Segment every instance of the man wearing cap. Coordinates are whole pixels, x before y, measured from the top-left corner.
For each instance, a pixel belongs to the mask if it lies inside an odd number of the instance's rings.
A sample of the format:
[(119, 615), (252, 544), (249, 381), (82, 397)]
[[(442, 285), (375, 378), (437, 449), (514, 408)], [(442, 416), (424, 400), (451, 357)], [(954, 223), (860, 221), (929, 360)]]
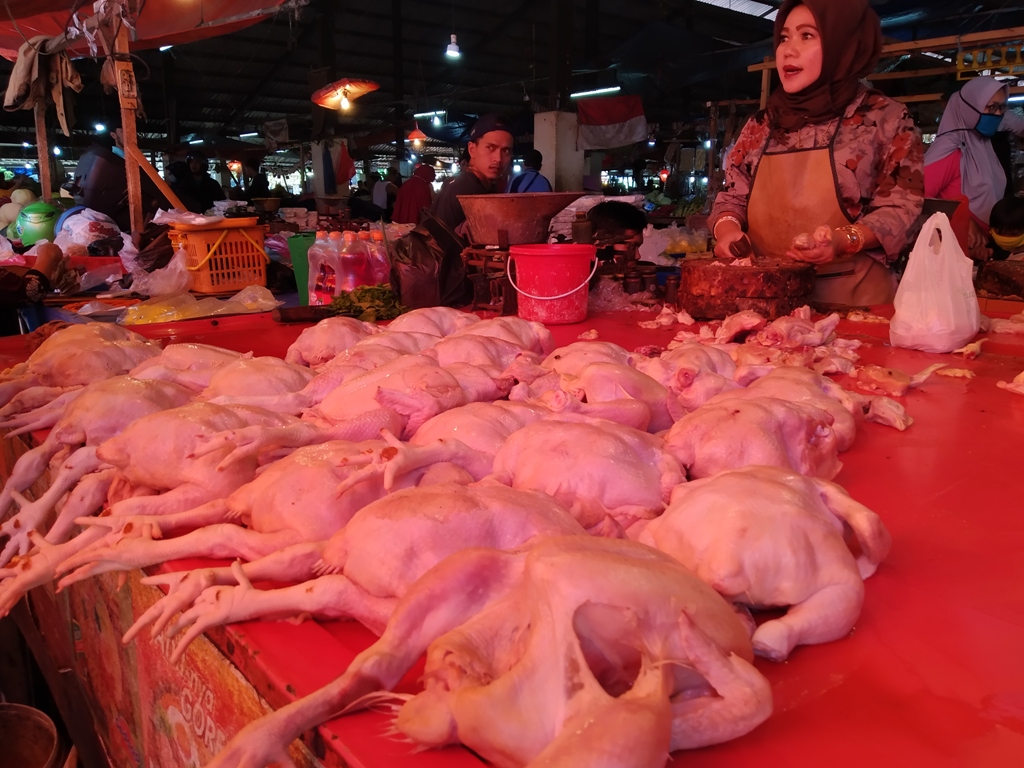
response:
[(467, 168), (442, 187), (429, 211), (453, 230), (464, 224), (466, 217), (457, 196), (495, 193), (500, 190), (511, 162), (514, 139), (510, 126), (506, 119), (498, 115), (488, 114), (478, 119), (471, 132), (468, 146), (469, 162)]

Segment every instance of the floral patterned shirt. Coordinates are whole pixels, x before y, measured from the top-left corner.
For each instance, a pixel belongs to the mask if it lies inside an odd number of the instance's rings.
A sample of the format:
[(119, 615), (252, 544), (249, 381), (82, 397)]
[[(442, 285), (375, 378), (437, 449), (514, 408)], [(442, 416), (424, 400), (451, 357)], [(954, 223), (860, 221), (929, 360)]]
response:
[(895, 260), (904, 248), (921, 213), (924, 195), (923, 145), (920, 133), (905, 106), (874, 90), (864, 89), (847, 108), (843, 116), (825, 123), (808, 125), (795, 131), (771, 130), (764, 112), (759, 112), (747, 121), (726, 161), (724, 187), (715, 200), (710, 221), (712, 227), (724, 213), (736, 216), (747, 227), (746, 210), (756, 170), (765, 151), (774, 152), (790, 149), (826, 148), (835, 133), (833, 150), (841, 204), (853, 220), (871, 230), (881, 242), (882, 251), (867, 253), (883, 263)]

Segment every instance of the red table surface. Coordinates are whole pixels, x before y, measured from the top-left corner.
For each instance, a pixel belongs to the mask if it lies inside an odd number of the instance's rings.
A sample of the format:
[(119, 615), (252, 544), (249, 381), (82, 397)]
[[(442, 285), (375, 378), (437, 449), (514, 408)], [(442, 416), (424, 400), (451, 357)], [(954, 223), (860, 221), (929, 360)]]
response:
[[(726, 744), (675, 755), (674, 761), (690, 766), (784, 765), (789, 766), (1024, 766), (1024, 483), (1019, 465), (1024, 433), (1024, 397), (995, 387), (1024, 370), (1024, 336), (993, 335), (977, 360), (890, 348), (887, 325), (841, 323), (840, 334), (865, 339), (861, 361), (915, 372), (937, 361), (976, 372), (973, 380), (933, 377), (903, 400), (916, 423), (905, 433), (875, 424), (864, 424), (836, 481), (882, 517), (894, 538), (891, 556), (867, 582), (864, 608), (853, 633), (842, 641), (797, 649), (785, 663), (755, 662), (772, 684), (775, 706), (773, 717), (749, 735)], [(314, 690), (337, 676), (375, 638), (360, 625), (344, 622), (249, 622), (212, 633), (215, 641), (262, 691), (273, 682), (273, 705)], [(416, 753), (408, 746), (385, 736), (389, 717), (366, 712), (333, 720), (321, 730), (326, 745), (353, 768), (479, 765), (477, 757), (460, 748)], [(265, 315), (140, 329), (148, 335), (213, 343), (259, 354), (280, 354), (301, 327), (277, 327)], [(630, 347), (667, 342), (677, 329), (642, 331), (635, 321), (652, 315), (616, 315), (592, 317), (583, 324), (551, 328), (558, 344), (570, 343), (584, 330), (598, 329), (600, 339)], [(417, 668), (403, 682), (402, 690), (416, 691)], [(0, 343), (0, 361), (9, 349)]]

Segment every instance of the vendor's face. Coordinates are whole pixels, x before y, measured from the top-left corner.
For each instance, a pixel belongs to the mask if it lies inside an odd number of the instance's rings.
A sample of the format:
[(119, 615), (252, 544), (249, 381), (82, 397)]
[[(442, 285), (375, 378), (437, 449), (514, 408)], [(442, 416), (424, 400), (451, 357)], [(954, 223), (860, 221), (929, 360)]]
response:
[(776, 52), (776, 64), (783, 88), (788, 93), (797, 93), (813, 85), (821, 77), (822, 67), (822, 49), (821, 38), (813, 15), (806, 5), (798, 5), (790, 13), (786, 20)]
[(984, 110), (985, 114), (1000, 115), (1005, 114), (1007, 97), (1006, 93), (1001, 88), (989, 101)]
[(470, 142), (468, 146), (470, 157), (470, 167), (480, 175), (491, 181), (496, 181), (504, 175), (511, 164), (513, 144), (513, 137), (505, 131), (492, 131), (485, 134), (475, 142)]

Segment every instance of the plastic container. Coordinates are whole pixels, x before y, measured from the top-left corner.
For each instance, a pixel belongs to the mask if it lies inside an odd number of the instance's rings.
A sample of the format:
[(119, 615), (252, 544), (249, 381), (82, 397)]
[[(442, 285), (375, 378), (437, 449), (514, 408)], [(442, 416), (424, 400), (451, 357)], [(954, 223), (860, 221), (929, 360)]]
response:
[[(343, 235), (340, 248), (338, 248), (339, 260), (337, 287), (339, 291), (351, 291), (362, 285), (373, 285), (374, 281), (370, 266), (370, 253), (367, 244), (359, 239), (356, 232), (346, 231)], [(332, 233), (331, 240), (335, 242), (334, 235), (340, 233)]]
[(0, 703), (0, 752), (2, 765), (20, 768), (55, 768), (61, 752), (56, 728), (52, 720), (42, 712), (31, 707), (9, 703)]
[[(510, 281), (518, 293), (518, 314), (521, 318), (553, 325), (584, 322), (587, 314), (588, 284), (597, 268), (596, 246), (577, 244), (539, 244), (511, 246), (508, 267)], [(511, 270), (514, 263), (516, 275), (512, 280)]]
[(298, 291), (300, 306), (309, 306), (309, 288), (308, 283), (309, 269), (308, 252), (311, 245), (315, 242), (316, 234), (311, 232), (305, 232), (292, 235), (287, 240)]
[(376, 284), (385, 284), (390, 283), (391, 264), (387, 247), (384, 241), (384, 236), (382, 232), (375, 229), (372, 233), (372, 242), (374, 249), (371, 253), (371, 268)]
[(236, 292), (250, 285), (266, 286), (266, 265), (270, 261), (263, 247), (263, 229), (253, 217), (231, 221), (227, 219), (212, 226), (202, 226), (183, 224), (174, 224), (168, 234), (174, 249), (183, 248), (187, 253), (186, 265), (193, 278), (192, 291), (199, 293)]
[(316, 233), (315, 241), (309, 246), (307, 254), (308, 273), (307, 282), (308, 306), (320, 306), (330, 304), (336, 294), (336, 286), (338, 266), (338, 255), (326, 232), (320, 231)]

